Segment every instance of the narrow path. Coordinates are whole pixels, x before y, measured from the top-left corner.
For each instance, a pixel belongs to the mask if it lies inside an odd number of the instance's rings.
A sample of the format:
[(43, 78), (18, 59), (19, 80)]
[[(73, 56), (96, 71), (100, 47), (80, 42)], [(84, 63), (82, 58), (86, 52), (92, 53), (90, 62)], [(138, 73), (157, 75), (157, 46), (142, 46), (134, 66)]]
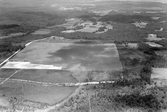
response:
[(89, 91), (87, 90), (88, 99), (89, 105), (89, 112), (92, 112), (92, 110), (90, 98)]
[[(9, 79), (19, 71), (16, 72), (2, 82), (7, 82), (5, 81), (13, 82), (17, 82), (31, 84), (36, 84), (37, 85), (38, 84), (44, 86), (59, 86), (72, 87), (77, 86), (92, 85), (105, 84), (109, 83), (108, 84), (114, 83), (116, 81), (106, 81), (92, 82), (85, 82), (71, 83), (56, 83), (42, 82), (29, 80), (17, 79)], [(0, 78), (0, 80), (4, 79), (5, 78)]]
[(5, 82), (9, 80), (9, 79), (20, 71), (19, 69), (18, 71), (17, 71), (10, 76), (0, 83), (0, 85), (4, 84)]

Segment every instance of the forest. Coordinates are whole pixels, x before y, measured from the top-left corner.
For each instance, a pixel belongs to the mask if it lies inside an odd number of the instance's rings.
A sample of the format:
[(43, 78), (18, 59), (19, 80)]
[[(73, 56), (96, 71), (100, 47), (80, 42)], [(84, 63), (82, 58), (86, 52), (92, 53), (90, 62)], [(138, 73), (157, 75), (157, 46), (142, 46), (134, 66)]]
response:
[(107, 21), (117, 22), (122, 23), (133, 23), (137, 21), (151, 21), (151, 20), (150, 16), (138, 15), (126, 15), (120, 14), (117, 14), (113, 15), (107, 15), (101, 18), (100, 21), (106, 22)]
[(1, 59), (9, 57), (11, 55), (15, 52), (19, 50), (22, 50), (24, 47), (24, 45), (14, 45), (10, 42), (1, 42), (0, 45), (0, 59), (3, 58)]
[(19, 25), (15, 24), (11, 24), (9, 25), (0, 25), (0, 30), (13, 28), (19, 27)]

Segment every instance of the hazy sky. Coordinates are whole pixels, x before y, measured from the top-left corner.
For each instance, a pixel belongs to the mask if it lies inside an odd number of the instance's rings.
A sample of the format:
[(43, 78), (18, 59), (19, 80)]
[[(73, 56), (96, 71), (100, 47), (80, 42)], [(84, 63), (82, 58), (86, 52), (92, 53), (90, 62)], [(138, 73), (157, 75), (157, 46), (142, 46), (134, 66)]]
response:
[(147, 1), (158, 2), (167, 3), (167, 0), (118, 0), (121, 1)]
[(77, 3), (75, 4), (80, 3), (86, 3), (90, 2), (105, 1), (144, 1), (142, 2), (147, 1), (158, 2), (167, 3), (167, 0), (0, 0), (0, 3), (4, 3), (2, 2), (6, 3), (15, 4), (19, 6), (20, 5), (24, 5), (39, 4), (58, 4), (61, 3), (59, 4), (67, 3), (71, 3), (69, 2), (73, 3)]
[[(162, 2), (167, 3), (167, 0), (67, 0), (69, 1), (149, 1), (158, 2)], [(48, 1), (46, 0), (29, 0), (32, 1), (39, 1), (37, 2), (42, 1)], [(61, 1), (59, 0), (48, 0), (51, 1), (56, 2), (57, 1)], [(12, 0), (0, 0), (1, 1), (14, 1)], [(28, 1), (26, 0), (13, 0), (16, 1)], [(62, 0), (62, 1), (63, 1), (64, 0)], [(65, 1), (66, 1), (66, 0), (65, 0)]]

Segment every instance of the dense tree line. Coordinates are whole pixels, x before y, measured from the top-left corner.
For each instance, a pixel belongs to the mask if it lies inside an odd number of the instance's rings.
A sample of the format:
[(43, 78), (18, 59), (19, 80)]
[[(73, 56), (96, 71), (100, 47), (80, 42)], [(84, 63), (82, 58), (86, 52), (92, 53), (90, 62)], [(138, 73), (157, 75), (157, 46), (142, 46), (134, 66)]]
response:
[(100, 32), (105, 31), (106, 27), (104, 26), (105, 27), (101, 27), (97, 30)]
[(26, 34), (26, 35), (14, 37), (11, 37), (2, 39), (1, 38), (2, 42), (6, 43), (10, 43), (15, 44), (23, 45), (29, 42), (34, 40), (41, 39), (52, 36), (50, 34), (46, 35), (36, 35)]
[(164, 43), (167, 42), (167, 41), (163, 42), (164, 41), (157, 42), (159, 41), (155, 42), (161, 45), (163, 45), (163, 47), (152, 47), (147, 44), (143, 42), (138, 43), (138, 50), (142, 51), (143, 53), (148, 54), (153, 56), (157, 55), (155, 53), (155, 51), (163, 50), (167, 50), (167, 45)]
[(133, 67), (139, 65), (141, 60), (140, 58), (134, 58), (126, 57), (122, 57), (121, 60), (125, 67), (126, 66), (132, 66)]
[(134, 94), (119, 96), (121, 95), (117, 95), (115, 98), (116, 103), (117, 102), (122, 103), (130, 107), (135, 107), (142, 108), (140, 107), (150, 109), (156, 111), (160, 109), (161, 109), (161, 107), (160, 103), (156, 97), (152, 94), (146, 95), (143, 96), (138, 93), (132, 93)]
[(13, 28), (19, 27), (19, 25), (15, 24), (11, 24), (9, 25), (0, 25), (0, 30)]
[(129, 86), (127, 87), (131, 86), (135, 87), (140, 85), (141, 86), (146, 82), (139, 78), (136, 79), (130, 80), (125, 79), (121, 80), (119, 80), (112, 84), (114, 85), (111, 86), (123, 86), (121, 87)]
[(12, 43), (1, 43), (0, 46), (0, 53), (5, 52), (12, 52), (16, 51), (20, 49), (23, 49), (24, 47), (20, 45), (12, 45)]
[(151, 20), (150, 16), (138, 15), (128, 15), (120, 14), (117, 14), (113, 15), (108, 15), (104, 16), (99, 20), (104, 22), (109, 21), (110, 21), (122, 23), (132, 23), (138, 21), (151, 21)]
[[(0, 25), (0, 30), (4, 31), (3, 32), (3, 35), (7, 35), (13, 33), (24, 32), (22, 33), (32, 32), (36, 30), (41, 28), (45, 28), (51, 26), (58, 25), (56, 24), (61, 24), (65, 22), (65, 18), (64, 16), (57, 13), (52, 14), (50, 13), (40, 12), (26, 11), (28, 12), (17, 11), (17, 14), (15, 11), (14, 13), (8, 12), (6, 14), (2, 14), (0, 18), (3, 22), (4, 18), (6, 18), (7, 18), (12, 21), (19, 22), (19, 25), (15, 24), (12, 24), (8, 25), (4, 24)], [(2, 16), (3, 18), (1, 18)]]
[(141, 79), (147, 82), (147, 83), (151, 83), (151, 77), (152, 71), (152, 67), (150, 63), (146, 63), (146, 64), (142, 66), (140, 74)]
[(87, 13), (89, 14), (82, 15), (78, 17), (81, 18), (82, 20), (89, 21), (93, 21), (91, 22), (96, 23), (97, 20), (93, 17), (100, 17), (98, 16), (93, 13)]

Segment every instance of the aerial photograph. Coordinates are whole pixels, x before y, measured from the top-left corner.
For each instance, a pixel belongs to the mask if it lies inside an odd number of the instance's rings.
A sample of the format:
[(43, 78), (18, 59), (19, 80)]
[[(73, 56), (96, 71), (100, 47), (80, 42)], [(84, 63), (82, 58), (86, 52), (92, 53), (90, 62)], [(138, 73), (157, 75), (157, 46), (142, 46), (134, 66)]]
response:
[(167, 0), (0, 0), (0, 112), (167, 112)]

